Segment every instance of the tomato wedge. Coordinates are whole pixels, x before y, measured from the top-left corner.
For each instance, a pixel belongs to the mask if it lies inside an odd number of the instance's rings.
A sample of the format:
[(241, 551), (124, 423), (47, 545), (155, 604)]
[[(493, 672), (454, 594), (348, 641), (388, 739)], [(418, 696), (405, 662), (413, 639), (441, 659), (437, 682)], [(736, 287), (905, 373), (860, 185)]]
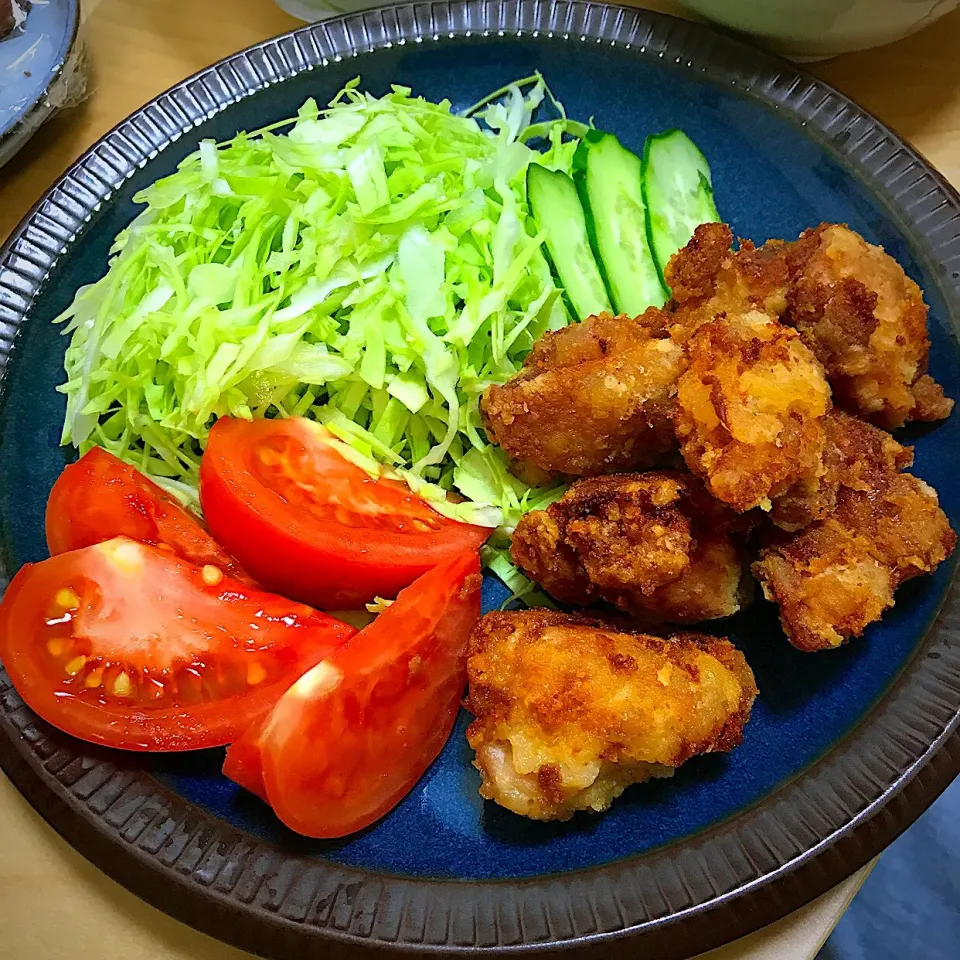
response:
[(478, 547), (490, 533), (488, 529), (460, 523), (441, 516), (400, 481), (386, 478), (374, 479), (324, 440), (330, 436), (324, 428), (304, 418), (250, 421), (222, 418), (212, 428), (200, 470), (200, 494), (205, 518), (214, 536), (263, 586), (318, 607), (348, 609), (378, 597), (392, 597), (433, 566)]
[(307, 670), (332, 653), (357, 631), (340, 621), (295, 602), (248, 587), (224, 575), (213, 565), (198, 567), (157, 548), (121, 537), (21, 568), (0, 604), (0, 657), (22, 699), (49, 723), (81, 739), (131, 750), (187, 750), (221, 745), (237, 739), (250, 723), (265, 715), (285, 690)]
[(89, 546), (119, 536), (154, 545), (164, 545), (184, 559), (197, 564), (214, 564), (230, 577), (252, 584), (250, 579), (235, 562), (214, 540), (197, 519), (157, 485), (133, 467), (101, 448), (93, 448), (76, 462), (67, 466), (55, 483), (48, 498), (45, 523), (48, 547), (53, 555)]
[(318, 838), (340, 837), (361, 829), (383, 816), (405, 796), (440, 752), (453, 728), (464, 687), (468, 634), (480, 613), (480, 568), (476, 553), (462, 556), (433, 569), (409, 587), (372, 624), (298, 680), (279, 701), (265, 721), (250, 730), (228, 750), (223, 772), (267, 799), (280, 819), (299, 833)]
[(236, 783), (269, 803), (263, 777), (262, 757), (260, 747), (260, 739), (264, 729), (266, 718), (249, 727), (238, 740), (228, 747), (222, 768), (223, 774)]

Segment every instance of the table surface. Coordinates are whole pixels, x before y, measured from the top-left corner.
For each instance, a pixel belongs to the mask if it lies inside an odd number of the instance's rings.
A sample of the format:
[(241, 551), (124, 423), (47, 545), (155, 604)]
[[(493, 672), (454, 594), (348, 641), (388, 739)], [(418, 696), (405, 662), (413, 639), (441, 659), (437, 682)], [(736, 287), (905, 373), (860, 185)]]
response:
[[(268, 0), (83, 0), (85, 34), (92, 70), (91, 93), (86, 102), (50, 122), (0, 173), (0, 242), (4, 239), (52, 181), (89, 146), (116, 123), (162, 90), (218, 59), (297, 24)], [(146, 905), (89, 864), (56, 835), (0, 774), (0, 942), (6, 956), (36, 960), (92, 960), (105, 951), (124, 960), (242, 960), (250, 955), (209, 939)], [(960, 10), (924, 32), (890, 46), (813, 65), (812, 72), (839, 88), (909, 140), (956, 186), (960, 186), (960, 73), (955, 62), (960, 42)], [(708, 960), (803, 960), (814, 956), (870, 870), (868, 866), (809, 906), (755, 934), (702, 958)], [(640, 5), (677, 13), (677, 4), (664, 0)]]

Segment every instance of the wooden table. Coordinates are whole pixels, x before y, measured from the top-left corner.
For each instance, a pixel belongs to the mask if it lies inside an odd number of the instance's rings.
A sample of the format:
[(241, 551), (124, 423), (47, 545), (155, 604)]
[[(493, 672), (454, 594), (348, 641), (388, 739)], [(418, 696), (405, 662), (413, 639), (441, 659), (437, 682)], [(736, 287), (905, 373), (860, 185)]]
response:
[[(5, 238), (53, 179), (115, 123), (170, 85), (226, 55), (297, 24), (268, 0), (84, 0), (84, 28), (92, 65), (92, 93), (87, 102), (54, 120), (0, 173), (0, 241)], [(0, 952), (18, 960), (93, 960), (107, 954), (124, 960), (241, 960), (250, 956), (212, 940), (159, 913), (114, 883), (74, 852), (28, 806), (5, 778), (0, 777)], [(911, 141), (956, 185), (960, 187), (960, 72), (956, 60), (960, 42), (960, 10), (919, 35), (880, 50), (845, 56), (813, 67), (813, 72), (837, 86)], [(710, 960), (805, 960), (813, 957), (869, 871), (867, 867), (839, 887), (779, 923), (710, 955)], [(676, 12), (676, 4), (664, 0), (641, 5)], [(616, 953), (629, 957), (629, 948)]]
[[(5, 238), (53, 179), (113, 125), (161, 91), (216, 60), (298, 24), (269, 0), (81, 0), (85, 10), (85, 30), (93, 71), (93, 94), (87, 102), (47, 124), (21, 154), (0, 171), (0, 239)], [(960, 14), (960, 10), (923, 32), (891, 46), (814, 65), (812, 71), (839, 88), (911, 141), (955, 185), (960, 186), (960, 70), (957, 59), (960, 42)], [(637, 5), (677, 12), (677, 4), (668, 0), (647, 0)]]

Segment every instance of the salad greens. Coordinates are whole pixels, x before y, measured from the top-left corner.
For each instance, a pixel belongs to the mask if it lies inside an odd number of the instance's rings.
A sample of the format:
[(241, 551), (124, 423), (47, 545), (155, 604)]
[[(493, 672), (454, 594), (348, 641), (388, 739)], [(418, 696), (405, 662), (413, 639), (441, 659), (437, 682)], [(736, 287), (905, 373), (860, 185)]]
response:
[[(307, 416), (321, 422), (372, 471), (391, 466), (438, 504), (451, 489), (477, 504), (446, 504), (445, 513), (513, 526), (523, 511), (548, 500), (557, 492), (531, 489), (508, 473), (503, 455), (482, 434), (478, 399), (486, 386), (514, 375), (537, 337), (570, 321), (546, 259), (526, 198), (526, 169), (532, 162), (569, 173), (577, 143), (564, 134), (573, 124), (563, 116), (531, 128), (531, 116), (548, 91), (537, 76), (498, 91), (476, 107), (486, 125), (396, 87), (380, 99), (360, 91), (354, 80), (323, 110), (309, 99), (293, 120), (221, 143), (205, 142), (172, 173), (135, 196), (147, 208), (116, 238), (107, 275), (81, 290), (61, 318), (72, 337), (65, 359), (67, 411), (62, 440), (84, 450), (100, 444), (187, 500), (195, 496), (199, 459), (215, 417)], [(537, 152), (524, 143), (533, 133), (546, 139), (549, 149)]]
[[(327, 427), (326, 439), (372, 475), (397, 475), (448, 517), (499, 528), (484, 549), (484, 562), (519, 598), (547, 602), (509, 561), (509, 534), (525, 511), (544, 507), (563, 493), (563, 484), (534, 489), (510, 474), (505, 456), (483, 433), (479, 405), (484, 388), (515, 375), (538, 336), (570, 323), (571, 271), (558, 261), (570, 222), (585, 220), (572, 175), (590, 195), (589, 169), (596, 171), (588, 209), (604, 218), (606, 253), (595, 234), (577, 246), (578, 263), (594, 262), (602, 307), (604, 286), (622, 310), (657, 303), (667, 294), (659, 283), (633, 286), (641, 260), (658, 256), (660, 270), (702, 219), (716, 217), (707, 162), (679, 130), (649, 139), (643, 163), (609, 136), (568, 117), (538, 74), (496, 90), (460, 116), (399, 86), (378, 99), (350, 82), (324, 110), (308, 99), (295, 117), (219, 144), (207, 140), (175, 170), (133, 198), (146, 207), (115, 240), (106, 276), (80, 290), (61, 318), (72, 337), (65, 357), (67, 409), (61, 442), (81, 449), (102, 445), (196, 507), (199, 462), (214, 419), (305, 416)], [(528, 197), (528, 183), (565, 187), (566, 207)], [(556, 117), (533, 123), (534, 114), (546, 100)], [(544, 251), (550, 226), (552, 263)]]

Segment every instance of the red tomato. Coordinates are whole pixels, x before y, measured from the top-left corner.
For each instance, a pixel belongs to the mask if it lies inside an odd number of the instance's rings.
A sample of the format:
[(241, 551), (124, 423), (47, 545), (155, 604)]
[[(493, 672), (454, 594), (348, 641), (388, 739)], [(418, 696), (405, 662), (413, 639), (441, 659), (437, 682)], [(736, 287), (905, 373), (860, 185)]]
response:
[(195, 517), (158, 486), (134, 468), (102, 448), (93, 448), (76, 462), (67, 466), (52, 488), (46, 507), (46, 536), (50, 552), (54, 555), (89, 546), (119, 536), (154, 545), (165, 545), (179, 556), (193, 563), (215, 565), (228, 575), (247, 583), (253, 582), (214, 540)]
[(213, 534), (259, 582), (270, 589), (320, 607), (351, 609), (378, 596), (391, 597), (437, 564), (477, 548), (489, 534), (489, 530), (448, 520), (411, 492), (407, 485), (394, 479), (374, 479), (325, 442), (326, 430), (306, 419), (244, 421), (222, 417), (212, 428), (200, 470), (200, 495), (205, 517)]
[(260, 748), (260, 737), (263, 731), (265, 721), (261, 720), (247, 729), (239, 739), (228, 747), (221, 772), (233, 781), (269, 803), (263, 779), (262, 758)]
[(156, 548), (121, 537), (22, 567), (10, 585), (0, 607), (0, 658), (24, 702), (51, 724), (82, 739), (132, 750), (187, 750), (227, 744), (270, 709), (290, 684), (357, 632), (344, 623), (292, 601), (256, 590), (226, 577), (214, 566), (197, 567)]
[(309, 837), (337, 838), (362, 829), (386, 814), (407, 794), (441, 750), (453, 727), (464, 688), (468, 633), (480, 614), (480, 568), (476, 554), (467, 554), (433, 569), (400, 593), (396, 601), (356, 637), (299, 679), (284, 695), (267, 718), (229, 748), (223, 772), (267, 798), (284, 824)]

